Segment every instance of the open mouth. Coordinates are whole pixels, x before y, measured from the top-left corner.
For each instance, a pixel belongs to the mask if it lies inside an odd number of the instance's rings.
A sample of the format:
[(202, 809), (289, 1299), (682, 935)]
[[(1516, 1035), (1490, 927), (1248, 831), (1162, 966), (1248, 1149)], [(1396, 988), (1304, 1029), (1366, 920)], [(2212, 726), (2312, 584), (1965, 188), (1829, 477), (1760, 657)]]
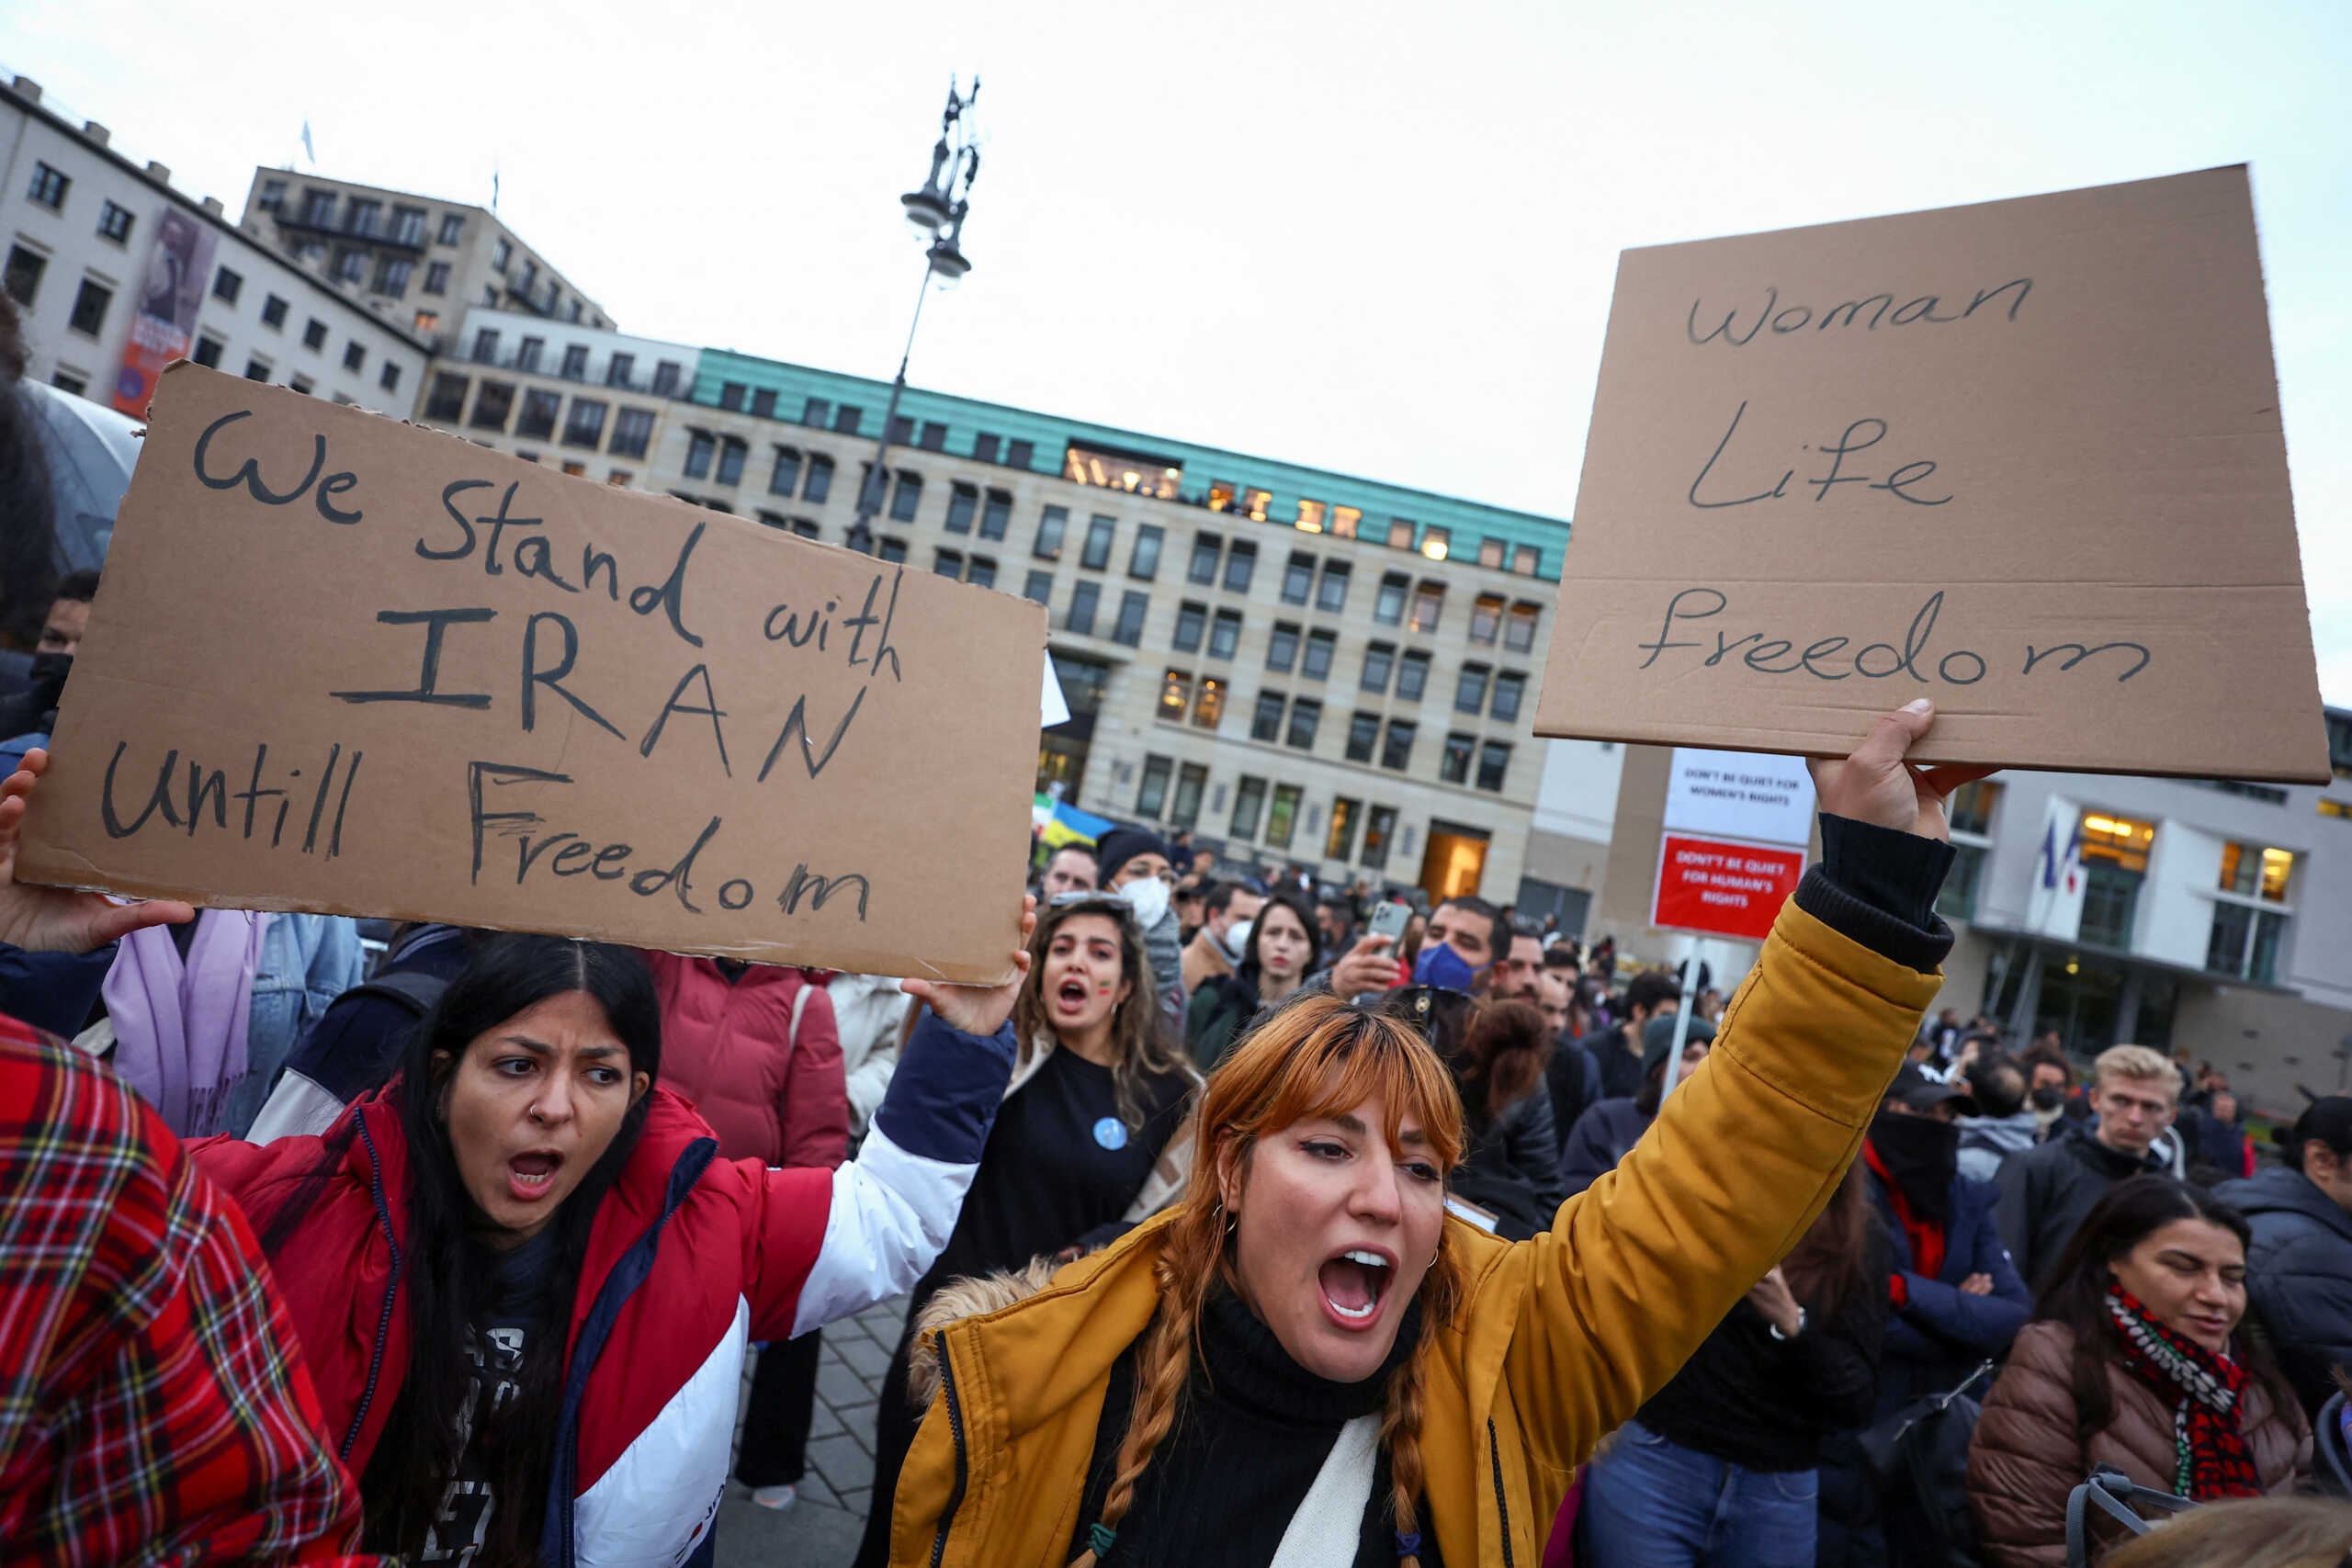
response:
[(1318, 1270), (1318, 1285), (1327, 1309), (1342, 1327), (1367, 1328), (1377, 1317), (1381, 1300), (1394, 1271), (1391, 1259), (1370, 1249), (1351, 1248), (1326, 1261)]
[(1066, 1014), (1083, 1010), (1090, 999), (1090, 987), (1083, 976), (1071, 976), (1063, 979), (1056, 988), (1054, 998), (1057, 1009)]
[(530, 1202), (546, 1196), (551, 1189), (555, 1177), (564, 1161), (562, 1154), (550, 1150), (530, 1151), (514, 1156), (506, 1163), (510, 1194), (520, 1201)]

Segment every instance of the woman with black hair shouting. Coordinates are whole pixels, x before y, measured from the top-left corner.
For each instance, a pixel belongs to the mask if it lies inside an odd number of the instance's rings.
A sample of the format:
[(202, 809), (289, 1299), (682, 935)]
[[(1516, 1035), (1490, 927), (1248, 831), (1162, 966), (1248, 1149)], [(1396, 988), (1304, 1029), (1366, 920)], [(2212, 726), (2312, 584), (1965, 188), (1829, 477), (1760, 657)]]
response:
[(557, 938), (514, 935), (495, 940), (456, 978), (410, 1040), (397, 1080), (352, 1106), (326, 1134), (255, 1145), (220, 1139), (194, 1146), (200, 1166), (252, 1215), (290, 1310), (337, 1454), (360, 1480), (367, 1548), (414, 1562), (662, 1564), (707, 1560), (749, 1342), (787, 1338), (902, 1292), (930, 1264), (953, 1225), (1013, 1064), (1009, 1015), (1029, 956), (1012, 953), (1012, 978), (994, 988), (905, 982), (933, 1010), (915, 1033), (858, 1158), (831, 1170), (718, 1161), (710, 1130), (686, 1102), (660, 1087), (659, 1003), (645, 963), (634, 952)]
[(1726, 1314), (1802, 1238), (1836, 1190), (1939, 981), (1935, 970), (1952, 939), (1931, 908), (1949, 863), (1944, 796), (1984, 769), (1909, 767), (1904, 753), (1931, 722), (1925, 700), (1881, 721), (1849, 760), (1815, 766), (1825, 855), (1783, 909), (1709, 1057), (1627, 1158), (1531, 1240), (1510, 1245), (1445, 1213), (1445, 1182), (1464, 1144), (1462, 1100), (1444, 1062), (1408, 1022), (1309, 992), (1239, 1040), (1211, 1077), (1195, 1120), (1193, 1182), (1177, 1208), (1009, 1305), (1010, 1284), (968, 1293), (979, 1315), (927, 1313), (918, 1326), (937, 1384), (895, 1494), (890, 1561), (942, 1568), (1253, 1564), (1534, 1564), (1573, 1470), (1681, 1366)]

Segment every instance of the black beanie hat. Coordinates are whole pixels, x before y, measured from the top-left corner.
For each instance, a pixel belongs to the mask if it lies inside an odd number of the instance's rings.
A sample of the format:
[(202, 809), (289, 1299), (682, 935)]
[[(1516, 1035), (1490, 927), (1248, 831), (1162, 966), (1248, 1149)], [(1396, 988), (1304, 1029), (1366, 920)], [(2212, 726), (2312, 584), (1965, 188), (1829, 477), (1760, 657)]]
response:
[(1103, 834), (1097, 842), (1098, 886), (1108, 889), (1116, 874), (1126, 863), (1143, 854), (1157, 854), (1173, 865), (1174, 858), (1164, 842), (1148, 829), (1135, 827), (1120, 827)]

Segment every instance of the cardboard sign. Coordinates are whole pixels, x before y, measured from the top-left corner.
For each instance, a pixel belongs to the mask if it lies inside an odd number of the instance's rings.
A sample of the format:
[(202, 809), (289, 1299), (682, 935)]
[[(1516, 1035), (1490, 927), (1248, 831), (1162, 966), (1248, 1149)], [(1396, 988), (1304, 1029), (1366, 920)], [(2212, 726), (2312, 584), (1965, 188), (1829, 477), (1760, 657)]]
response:
[(1758, 941), (1767, 936), (1782, 903), (1794, 890), (1804, 870), (1804, 852), (1710, 840), (1671, 832), (1663, 834), (1651, 916), (1653, 926)]
[(682, 503), (573, 478), (442, 434), (180, 363), (165, 373), (60, 717), (52, 765), (29, 814), (17, 873), (28, 879), (230, 907), (363, 914), (571, 934), (688, 953), (970, 982), (1001, 980), (1014, 945), (1034, 769), (1044, 609)]
[(1809, 771), (1802, 760), (1762, 754), (1678, 748), (1671, 756), (1662, 826), (1705, 835), (1802, 846), (1809, 843), (1815, 813), (1815, 794)]
[(2120, 186), (1623, 254), (1535, 731), (1543, 735), (1839, 756), (1877, 716), (1924, 694), (1940, 715), (1914, 760), (2315, 783), (2330, 777), (2245, 169), (2234, 167)]

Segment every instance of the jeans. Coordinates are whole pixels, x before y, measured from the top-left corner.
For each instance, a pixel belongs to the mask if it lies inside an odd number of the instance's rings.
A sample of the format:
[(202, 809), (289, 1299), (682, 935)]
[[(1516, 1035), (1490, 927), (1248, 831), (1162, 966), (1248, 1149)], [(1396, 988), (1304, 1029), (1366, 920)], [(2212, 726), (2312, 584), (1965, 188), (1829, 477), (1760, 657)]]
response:
[(1813, 1568), (1815, 1557), (1817, 1477), (1813, 1470), (1780, 1472), (1751, 1470), (1679, 1446), (1635, 1422), (1628, 1422), (1589, 1468), (1578, 1524), (1577, 1561), (1579, 1568)]

